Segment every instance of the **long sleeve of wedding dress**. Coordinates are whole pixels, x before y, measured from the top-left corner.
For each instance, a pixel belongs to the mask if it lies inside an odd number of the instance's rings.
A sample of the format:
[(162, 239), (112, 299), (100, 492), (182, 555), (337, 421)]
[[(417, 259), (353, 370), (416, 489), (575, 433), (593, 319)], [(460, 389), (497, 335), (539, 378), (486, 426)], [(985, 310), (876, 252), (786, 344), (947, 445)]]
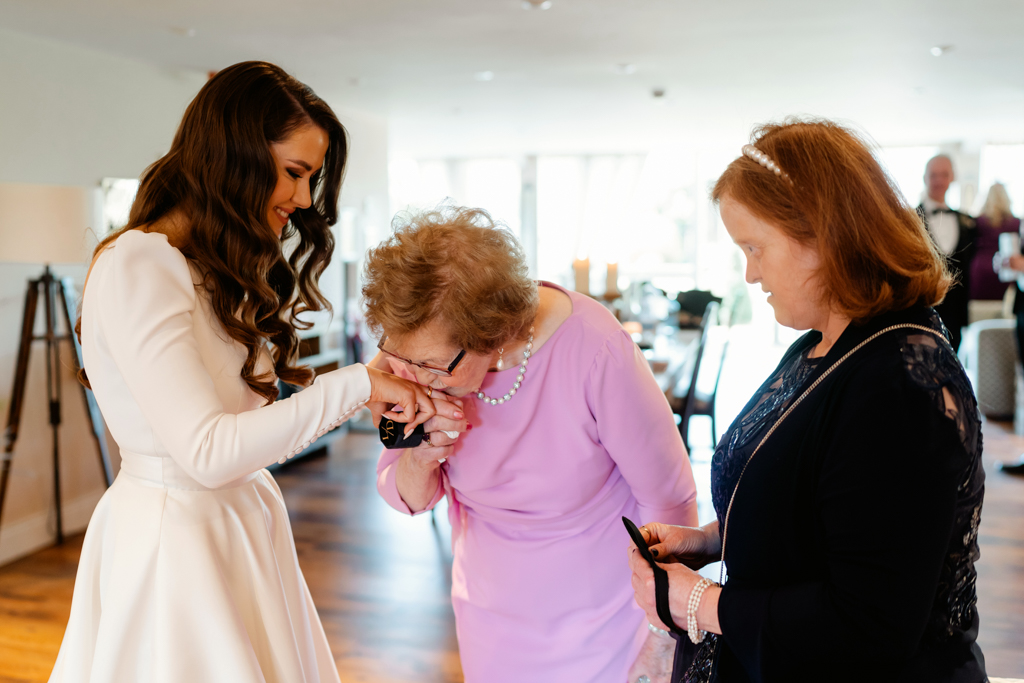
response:
[[(91, 276), (84, 305), (82, 329), (93, 337), (84, 341), (86, 367), (98, 396), (109, 394), (112, 401), (121, 404), (129, 395), (135, 406), (123, 406), (127, 411), (105, 410), (116, 438), (119, 431), (137, 431), (140, 420), (150, 428), (153, 438), (141, 451), (165, 451), (193, 480), (214, 489), (299, 452), (319, 436), (347, 419), (369, 398), (370, 381), (364, 366), (354, 366), (319, 376), (310, 387), (285, 400), (261, 407), (251, 407), (254, 401), (262, 402), (239, 377), (244, 348), (229, 339), (212, 315), (183, 254), (168, 244), (163, 234), (128, 231), (101, 256)], [(126, 412), (132, 419), (128, 429), (118, 431), (120, 416)], [(265, 351), (261, 370), (273, 371), (269, 353)], [(252, 409), (235, 411), (240, 403)]]

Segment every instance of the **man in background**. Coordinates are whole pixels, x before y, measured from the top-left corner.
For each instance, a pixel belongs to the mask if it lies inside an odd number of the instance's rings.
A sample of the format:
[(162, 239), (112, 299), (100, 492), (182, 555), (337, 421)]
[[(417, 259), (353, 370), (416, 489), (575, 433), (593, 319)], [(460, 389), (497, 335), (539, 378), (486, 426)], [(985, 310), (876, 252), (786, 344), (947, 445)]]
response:
[(917, 210), (924, 221), (933, 240), (945, 258), (955, 280), (942, 303), (935, 307), (945, 325), (951, 333), (953, 347), (958, 350), (961, 340), (962, 330), (968, 323), (969, 280), (971, 263), (975, 252), (976, 222), (970, 216), (949, 208), (946, 202), (946, 194), (955, 177), (951, 158), (943, 153), (930, 159), (926, 165), (924, 179), (926, 191)]

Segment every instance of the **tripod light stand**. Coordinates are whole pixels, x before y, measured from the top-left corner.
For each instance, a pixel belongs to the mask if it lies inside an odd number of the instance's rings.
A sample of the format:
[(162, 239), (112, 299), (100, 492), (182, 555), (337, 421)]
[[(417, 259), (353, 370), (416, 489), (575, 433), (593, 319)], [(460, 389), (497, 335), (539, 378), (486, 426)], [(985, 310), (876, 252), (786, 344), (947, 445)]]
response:
[[(20, 338), (0, 469), (0, 516), (6, 496), (14, 448), (18, 438), (32, 348), (35, 342), (46, 342), (46, 375), (49, 422), (52, 434), (53, 483), (56, 504), (56, 543), (61, 544), (64, 536), (61, 491), (59, 431), (62, 420), (62, 383), (61, 342), (71, 342), (75, 369), (82, 367), (81, 350), (74, 332), (76, 294), (70, 279), (57, 279), (49, 268), (52, 263), (81, 264), (89, 260), (85, 237), (90, 218), (87, 191), (81, 188), (12, 184), (0, 184), (0, 261), (23, 263), (46, 264), (40, 277), (29, 280), (25, 298)], [(82, 386), (83, 397), (86, 404), (105, 482), (109, 487), (113, 478), (101, 415), (92, 393)], [(35, 329), (40, 295), (44, 301), (45, 333), (36, 336)]]

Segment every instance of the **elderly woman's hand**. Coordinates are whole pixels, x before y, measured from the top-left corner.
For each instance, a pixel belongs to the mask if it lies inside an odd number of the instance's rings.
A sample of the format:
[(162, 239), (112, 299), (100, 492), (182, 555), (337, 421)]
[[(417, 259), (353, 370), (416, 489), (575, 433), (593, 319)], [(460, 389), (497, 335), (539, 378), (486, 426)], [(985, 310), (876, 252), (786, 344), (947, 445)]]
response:
[(470, 428), (463, 412), (463, 403), (460, 399), (448, 396), (439, 392), (432, 392), (437, 411), (436, 415), (424, 424), (425, 431), (429, 438), (429, 446), (451, 446), (456, 442), (459, 436)]
[(423, 424), (427, 438), (417, 448), (407, 449), (409, 457), (414, 464), (424, 469), (435, 469), (442, 462), (453, 455), (453, 446), (461, 433), (467, 431), (468, 424), (462, 411), (462, 401), (438, 392), (431, 392), (436, 410), (435, 416)]
[(462, 409), (462, 401), (438, 392), (431, 392), (436, 412), (435, 416), (425, 423), (425, 431), (429, 438), (416, 447), (404, 450), (399, 460), (397, 483), (400, 495), (412, 512), (419, 512), (429, 505), (437, 488), (439, 466), (454, 454), (453, 446), (459, 435), (468, 428)]
[(400, 460), (400, 466), (405, 465), (414, 469), (429, 473), (439, 468), (442, 463), (452, 456), (454, 450), (451, 445), (435, 446), (425, 441), (415, 448), (407, 449), (403, 454)]

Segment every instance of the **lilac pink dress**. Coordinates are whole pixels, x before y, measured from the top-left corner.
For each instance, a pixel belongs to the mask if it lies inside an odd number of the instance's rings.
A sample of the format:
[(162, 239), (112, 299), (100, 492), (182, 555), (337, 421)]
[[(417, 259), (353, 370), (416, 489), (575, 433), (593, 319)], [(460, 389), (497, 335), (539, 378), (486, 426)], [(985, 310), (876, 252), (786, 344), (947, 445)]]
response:
[[(522, 388), (504, 405), (488, 405), (473, 396), (465, 399), (465, 412), (473, 429), (459, 437), (453, 458), (441, 466), (441, 480), (430, 507), (447, 495), (453, 534), (452, 598), (464, 675), (466, 683), (622, 683), (647, 631), (644, 614), (635, 603), (625, 553), (629, 540), (620, 518), (625, 515), (639, 524), (655, 521), (691, 525), (697, 524), (696, 491), (690, 465), (673, 417), (641, 351), (604, 307), (584, 296), (558, 288), (572, 299), (573, 313), (531, 358)], [(387, 502), (402, 513), (412, 513), (396, 490), (395, 467), (402, 451), (384, 451), (378, 465), (378, 489)], [(481, 388), (487, 395), (501, 396), (513, 385), (519, 366), (488, 374)]]

